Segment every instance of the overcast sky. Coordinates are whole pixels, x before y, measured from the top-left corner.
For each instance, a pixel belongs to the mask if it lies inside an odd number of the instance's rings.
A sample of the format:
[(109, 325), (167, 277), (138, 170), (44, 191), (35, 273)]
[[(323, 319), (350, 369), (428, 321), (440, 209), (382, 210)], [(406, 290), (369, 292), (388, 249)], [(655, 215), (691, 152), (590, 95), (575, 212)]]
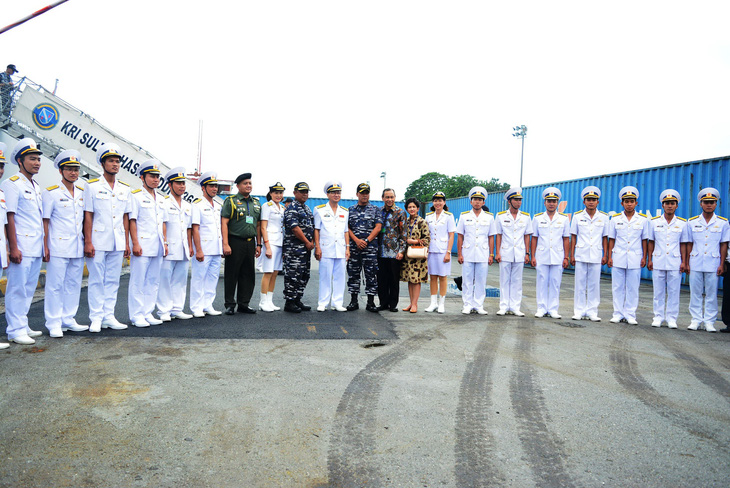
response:
[[(344, 198), (353, 198), (358, 182), (369, 181), (378, 195), (383, 188), (382, 171), (401, 198), (409, 182), (430, 171), (499, 179), (517, 186), (520, 174), (520, 141), (512, 136), (512, 126), (526, 124), (523, 185), (528, 185), (707, 158), (730, 155), (730, 36), (727, 29), (730, 1), (501, 2), (477, 1), (293, 1), (72, 0), (37, 18), (0, 36), (1, 66), (14, 62), (22, 74), (50, 89), (59, 80), (57, 95), (171, 166), (182, 165), (193, 171), (197, 162), (198, 120), (204, 120), (203, 171), (217, 170), (220, 178), (232, 179), (244, 170), (253, 172), (254, 193), (263, 194), (271, 184), (281, 180), (290, 195), (294, 182), (306, 180), (317, 197), (330, 177), (344, 182)], [(51, 0), (3, 2), (0, 21), (4, 26), (48, 4)]]

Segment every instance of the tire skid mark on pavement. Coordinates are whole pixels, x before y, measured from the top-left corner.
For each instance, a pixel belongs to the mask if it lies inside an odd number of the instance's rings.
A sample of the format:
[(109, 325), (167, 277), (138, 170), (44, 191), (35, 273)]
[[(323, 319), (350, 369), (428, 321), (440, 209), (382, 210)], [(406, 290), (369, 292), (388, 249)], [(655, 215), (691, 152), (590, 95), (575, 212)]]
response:
[(500, 327), (486, 327), (481, 339), (473, 354), (467, 357), (467, 366), (460, 385), (458, 404), (456, 412), (455, 468), (456, 486), (478, 488), (505, 484), (506, 480), (495, 463), (495, 439), (489, 428), (492, 403), (491, 396), (492, 385), (491, 374), (495, 357), (504, 329)]
[(341, 488), (384, 485), (383, 478), (376, 463), (372, 459), (372, 455), (376, 448), (375, 434), (377, 410), (385, 377), (400, 363), (433, 338), (435, 331), (427, 331), (411, 337), (396, 345), (388, 352), (374, 359), (353, 378), (346, 389), (337, 408), (333, 422), (328, 459), (329, 482), (328, 486)]
[(518, 436), (528, 459), (528, 463), (534, 475), (537, 486), (554, 487), (575, 487), (575, 483), (567, 472), (565, 464), (568, 457), (563, 448), (563, 443), (548, 427), (550, 420), (542, 391), (537, 381), (537, 373), (532, 354), (535, 331), (532, 324), (521, 321), (517, 331), (517, 342), (514, 360), (514, 367), (510, 380), (510, 395), (518, 426)]
[(718, 438), (718, 433), (701, 426), (694, 420), (682, 414), (677, 405), (650, 385), (641, 373), (640, 369), (634, 356), (627, 346), (631, 337), (638, 332), (634, 329), (627, 326), (620, 329), (610, 347), (610, 359), (612, 371), (614, 376), (627, 392), (639, 400), (653, 412), (663, 417), (675, 425), (685, 430), (692, 435), (698, 438), (711, 441), (723, 449), (730, 449), (730, 444), (726, 441)]
[(659, 334), (655, 336), (663, 346), (667, 349), (701, 382), (712, 389), (730, 403), (730, 383), (702, 360), (688, 352), (673, 339), (664, 334)]

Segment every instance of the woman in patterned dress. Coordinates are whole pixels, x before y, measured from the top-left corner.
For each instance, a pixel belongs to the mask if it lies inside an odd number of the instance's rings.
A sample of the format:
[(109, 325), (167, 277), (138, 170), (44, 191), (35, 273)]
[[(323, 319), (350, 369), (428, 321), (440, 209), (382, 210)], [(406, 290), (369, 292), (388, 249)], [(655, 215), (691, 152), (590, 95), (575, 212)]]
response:
[(404, 235), (406, 242), (406, 252), (398, 254), (397, 259), (403, 260), (400, 275), (400, 280), (408, 283), (410, 303), (404, 310), (413, 313), (417, 312), (417, 303), (421, 288), (421, 284), (427, 281), (428, 272), (426, 259), (413, 259), (407, 257), (407, 250), (408, 246), (419, 245), (428, 247), (430, 243), (430, 235), (428, 225), (425, 220), (418, 215), (420, 205), (417, 199), (413, 198), (408, 198), (405, 205), (408, 216), (404, 228)]

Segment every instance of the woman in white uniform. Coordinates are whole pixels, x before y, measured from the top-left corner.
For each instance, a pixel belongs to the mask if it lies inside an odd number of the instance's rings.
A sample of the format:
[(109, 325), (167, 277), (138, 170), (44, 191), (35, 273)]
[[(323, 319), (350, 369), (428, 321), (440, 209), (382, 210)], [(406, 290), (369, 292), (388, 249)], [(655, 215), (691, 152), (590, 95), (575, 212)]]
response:
[(445, 194), (439, 190), (433, 195), (431, 211), (426, 216), (426, 221), (428, 225), (431, 238), (429, 247), (428, 262), (428, 269), (430, 276), (430, 288), (431, 302), (429, 307), (424, 310), (427, 312), (439, 311), (437, 313), (445, 313), (445, 298), (447, 290), (447, 281), (451, 271), (451, 253), (456, 225), (455, 220), (445, 203)]
[(270, 187), (267, 196), (267, 203), (262, 206), (261, 217), (261, 233), (264, 247), (263, 260), (263, 276), (261, 282), (261, 299), (259, 305), (259, 309), (266, 312), (272, 312), (281, 309), (273, 304), (273, 295), (277, 273), (282, 270), (282, 246), (283, 242), (282, 223), (285, 207), (282, 203), (284, 187), (278, 182)]

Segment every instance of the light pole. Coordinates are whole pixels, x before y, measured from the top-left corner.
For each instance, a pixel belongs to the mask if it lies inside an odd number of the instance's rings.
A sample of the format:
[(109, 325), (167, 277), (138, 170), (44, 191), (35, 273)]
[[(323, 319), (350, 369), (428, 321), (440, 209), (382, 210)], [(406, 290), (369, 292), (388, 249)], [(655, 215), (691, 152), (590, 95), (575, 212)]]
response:
[(521, 163), (520, 172), (520, 187), (522, 187), (523, 166), (524, 148), (524, 140), (526, 135), (527, 129), (526, 125), (517, 126), (513, 127), (514, 132), (513, 135), (514, 137), (518, 137), (522, 139)]
[(384, 185), (383, 189), (384, 191), (387, 186), (386, 182), (386, 172), (384, 171), (382, 171), (380, 177), (383, 178), (383, 185)]

